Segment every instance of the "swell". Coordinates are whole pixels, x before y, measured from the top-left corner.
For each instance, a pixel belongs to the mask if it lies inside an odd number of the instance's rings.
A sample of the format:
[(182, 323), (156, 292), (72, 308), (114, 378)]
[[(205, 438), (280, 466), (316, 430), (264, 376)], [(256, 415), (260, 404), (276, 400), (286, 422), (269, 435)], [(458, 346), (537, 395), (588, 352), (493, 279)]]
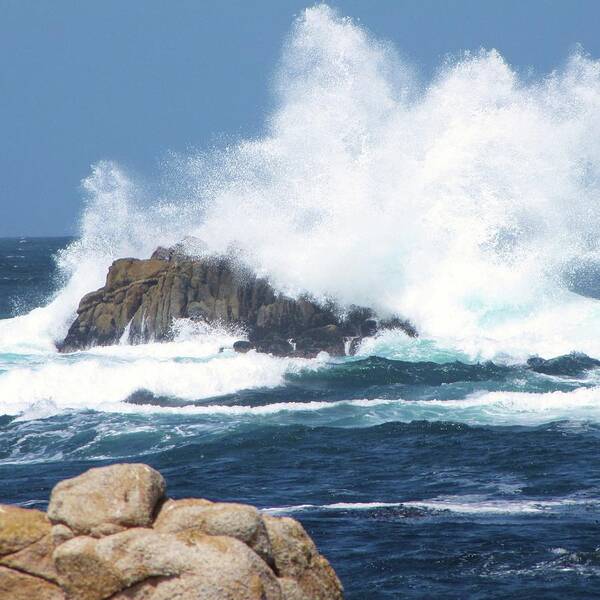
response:
[(548, 375), (578, 377), (593, 369), (600, 367), (600, 361), (581, 353), (573, 353), (547, 360), (537, 357), (529, 359), (526, 365), (509, 366), (496, 364), (490, 361), (485, 363), (468, 364), (458, 361), (443, 363), (428, 361), (418, 361), (414, 362), (395, 360), (374, 356), (341, 364), (334, 364), (325, 369), (305, 371), (287, 376), (288, 381), (319, 382), (334, 387), (338, 384), (344, 386), (362, 386), (388, 384), (420, 384), (437, 386), (461, 381), (478, 382), (493, 380), (503, 380), (530, 372)]
[(200, 353), (195, 357), (172, 357), (173, 347), (157, 345), (161, 351), (156, 357), (147, 356), (148, 347), (123, 348), (124, 354), (111, 354), (111, 349), (42, 361), (36, 364), (14, 365), (0, 375), (1, 412), (28, 421), (74, 412), (134, 415), (197, 419), (211, 432), (228, 432), (231, 428), (270, 424), (285, 426), (303, 423), (348, 428), (364, 428), (383, 423), (420, 421), (468, 423), (482, 426), (513, 425), (530, 426), (562, 420), (600, 422), (600, 371), (597, 360), (578, 353), (548, 360), (536, 359), (522, 365), (417, 362), (397, 361), (376, 357), (329, 362), (325, 360), (280, 359), (252, 352), (244, 355), (227, 352), (212, 354), (210, 347), (189, 346)]
[(50, 491), (58, 480), (77, 475), (89, 467), (138, 458), (165, 472), (170, 492), (177, 499), (199, 494), (223, 501), (252, 502), (268, 512), (296, 514), (339, 572), (352, 599), (396, 598), (405, 580), (416, 582), (408, 597), (421, 598), (425, 589), (436, 597), (453, 598), (460, 589), (473, 598), (549, 597), (590, 598), (598, 575), (597, 516), (600, 485), (596, 460), (600, 430), (596, 423), (577, 428), (565, 422), (535, 427), (479, 427), (443, 422), (391, 423), (357, 430), (309, 425), (243, 425), (211, 432), (201, 417), (101, 414), (90, 412), (66, 414), (35, 421), (4, 421), (0, 434), (0, 501), (45, 509)]
[(600, 361), (578, 353), (549, 359), (531, 358), (526, 365), (498, 365), (491, 362), (471, 364), (462, 362), (440, 363), (428, 361), (414, 362), (394, 360), (374, 356), (363, 359), (307, 365), (297, 364), (283, 375), (280, 385), (269, 387), (260, 386), (212, 397), (187, 400), (171, 395), (159, 395), (147, 389), (138, 389), (125, 399), (127, 403), (167, 408), (204, 407), (208, 410), (229, 407), (265, 408), (276, 412), (286, 407), (290, 410), (325, 408), (360, 400), (377, 402), (402, 401), (460, 400), (482, 392), (532, 393), (570, 392), (578, 388), (593, 389), (600, 381)]

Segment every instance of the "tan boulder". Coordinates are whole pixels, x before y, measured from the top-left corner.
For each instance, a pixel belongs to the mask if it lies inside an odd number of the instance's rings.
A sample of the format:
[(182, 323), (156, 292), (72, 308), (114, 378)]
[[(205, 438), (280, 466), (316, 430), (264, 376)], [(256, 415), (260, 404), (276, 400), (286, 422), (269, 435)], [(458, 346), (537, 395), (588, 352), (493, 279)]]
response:
[(281, 600), (280, 586), (274, 574), (264, 562), (242, 542), (225, 536), (210, 536), (189, 529), (179, 533), (160, 533), (146, 528), (134, 528), (122, 533), (99, 539), (88, 537), (77, 537), (59, 546), (53, 555), (61, 582), (69, 597), (75, 600), (102, 600), (106, 598), (142, 598), (146, 600), (181, 598), (218, 600)]
[[(149, 526), (152, 522), (155, 509), (158, 502), (164, 495), (165, 483), (161, 475), (149, 466), (141, 464), (118, 464), (110, 466), (92, 469), (74, 478), (63, 481), (56, 485), (52, 491), (48, 508), (48, 516), (52, 522), (66, 525), (76, 534), (94, 534), (100, 536), (117, 531), (123, 527)], [(117, 526), (109, 528), (107, 524)]]
[(276, 597), (283, 599), (282, 595), (276, 596), (266, 595), (260, 578), (256, 575), (251, 575), (247, 581), (223, 582), (199, 576), (188, 575), (174, 579), (170, 578), (157, 578), (152, 581), (141, 583), (115, 595), (109, 600), (245, 600), (265, 600)]
[(0, 564), (29, 574), (44, 578), (51, 581), (58, 582), (58, 578), (52, 558), (53, 552), (56, 546), (51, 535), (49, 534), (35, 542), (15, 553), (5, 556), (0, 559)]
[(282, 600), (312, 600), (312, 598), (307, 595), (296, 580), (288, 578), (280, 578), (279, 581), (282, 593)]
[[(128, 585), (121, 572), (120, 568), (102, 555), (98, 550), (98, 539), (89, 537), (81, 536), (72, 539), (60, 545), (56, 550), (53, 556), (54, 562), (59, 575), (60, 586), (67, 592), (68, 597), (77, 600), (99, 600), (110, 596)], [(130, 583), (134, 583), (146, 577), (142, 577)], [(127, 556), (121, 556), (122, 560), (127, 560)]]
[(0, 556), (2, 556), (16, 552), (39, 540), (50, 532), (51, 525), (45, 513), (37, 510), (20, 508), (15, 506), (5, 505), (0, 505)]
[(174, 532), (196, 526), (197, 520), (197, 515), (202, 512), (205, 508), (213, 505), (214, 503), (208, 500), (199, 498), (187, 498), (177, 500), (169, 499), (163, 503), (156, 517), (153, 525), (155, 529), (165, 532)]
[(298, 522), (292, 519), (263, 516), (256, 508), (242, 504), (213, 502), (200, 499), (164, 500), (164, 480), (158, 472), (145, 465), (121, 464), (92, 470), (57, 485), (52, 492), (48, 513), (8, 506), (0, 506), (0, 600), (342, 600), (342, 587), (331, 567)]
[[(263, 517), (267, 530), (272, 548), (275, 567), (279, 576), (295, 580), (306, 596), (312, 600), (341, 600), (343, 596), (343, 588), (333, 569), (325, 558), (320, 555), (314, 543), (299, 522), (287, 517), (275, 517), (266, 515)], [(289, 590), (290, 598), (296, 599)]]
[(43, 579), (0, 566), (0, 598), (3, 600), (65, 600), (65, 595), (59, 587)]
[(52, 538), (54, 545), (56, 546), (75, 537), (75, 535), (71, 529), (65, 525), (59, 523), (53, 526), (50, 534)]
[(51, 535), (51, 524), (44, 512), (5, 505), (0, 507), (0, 565), (56, 582), (57, 578), (52, 559), (52, 553), (55, 547)]
[(181, 500), (169, 500), (162, 507), (154, 523), (154, 527), (157, 531), (166, 532), (178, 532), (187, 529), (197, 529), (206, 534), (216, 536), (223, 535), (235, 538), (245, 543), (270, 565), (273, 561), (270, 541), (260, 512), (254, 507), (247, 505), (235, 503), (214, 503), (201, 499), (185, 499)]

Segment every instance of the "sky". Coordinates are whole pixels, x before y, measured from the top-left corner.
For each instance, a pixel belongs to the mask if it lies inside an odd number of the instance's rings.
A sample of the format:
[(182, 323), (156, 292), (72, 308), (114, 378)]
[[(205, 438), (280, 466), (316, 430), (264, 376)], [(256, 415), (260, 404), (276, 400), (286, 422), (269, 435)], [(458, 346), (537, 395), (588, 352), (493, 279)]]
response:
[[(139, 175), (152, 174), (166, 153), (213, 147), (226, 140), (258, 136), (272, 107), (272, 81), (283, 44), (296, 15), (313, 3), (291, 0), (31, 0), (0, 0), (0, 237), (62, 235), (76, 234), (83, 203), (81, 180), (89, 174), (92, 163), (111, 158)], [(592, 57), (600, 57), (600, 1), (592, 0), (339, 0), (328, 3), (342, 14), (353, 17), (378, 38), (392, 42), (403, 57), (428, 77), (446, 57), (466, 49), (496, 48), (514, 68), (542, 74), (560, 66), (579, 43)]]

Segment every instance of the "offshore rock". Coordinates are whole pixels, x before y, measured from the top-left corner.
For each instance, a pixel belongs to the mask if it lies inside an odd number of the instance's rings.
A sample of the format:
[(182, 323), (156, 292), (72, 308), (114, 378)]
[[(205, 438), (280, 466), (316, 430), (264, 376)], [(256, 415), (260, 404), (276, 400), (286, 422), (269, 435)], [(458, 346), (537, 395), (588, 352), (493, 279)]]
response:
[[(336, 574), (299, 523), (293, 519), (265, 516), (253, 507), (241, 504), (212, 502), (204, 499), (164, 500), (161, 474), (145, 465), (114, 465), (91, 470), (77, 477), (59, 483), (52, 492), (48, 516), (39, 511), (0, 505), (0, 547), (3, 553), (0, 566), (0, 599), (5, 600), (171, 600), (175, 598), (200, 600), (343, 600), (343, 590)], [(101, 534), (98, 524), (119, 524), (117, 528), (106, 527)], [(89, 516), (92, 506), (100, 510), (96, 519)], [(74, 514), (77, 508), (86, 513), (82, 519)], [(88, 529), (91, 534), (74, 534)]]
[(172, 340), (174, 320), (182, 318), (234, 327), (247, 332), (248, 340), (237, 344), (234, 349), (243, 352), (253, 349), (281, 356), (315, 357), (321, 350), (335, 356), (344, 355), (352, 339), (354, 348), (362, 337), (373, 335), (381, 328), (402, 328), (408, 335), (415, 336), (416, 332), (410, 324), (401, 320), (378, 321), (375, 314), (369, 308), (355, 308), (343, 315), (333, 305), (322, 306), (306, 297), (294, 299), (277, 292), (265, 279), (259, 278), (226, 257), (190, 257), (184, 254), (183, 246), (178, 245), (170, 249), (158, 248), (148, 260), (126, 258), (117, 260), (110, 266), (105, 286), (83, 297), (77, 311), (77, 316), (59, 350), (69, 352), (97, 345), (109, 345), (120, 342), (137, 343)]
[(586, 371), (600, 367), (600, 360), (595, 359), (582, 353), (573, 352), (573, 353), (556, 357), (551, 359), (544, 359), (540, 357), (532, 357), (528, 359), (527, 366), (535, 372), (548, 375), (575, 377), (580, 375)]

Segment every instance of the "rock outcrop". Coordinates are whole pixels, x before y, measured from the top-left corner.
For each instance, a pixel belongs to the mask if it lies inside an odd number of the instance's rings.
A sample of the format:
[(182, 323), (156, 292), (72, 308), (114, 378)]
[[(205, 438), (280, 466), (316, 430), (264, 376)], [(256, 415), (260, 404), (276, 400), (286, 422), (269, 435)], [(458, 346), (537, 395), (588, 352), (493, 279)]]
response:
[(143, 464), (126, 464), (93, 469), (77, 477), (59, 483), (52, 492), (47, 513), (0, 504), (0, 599), (10, 600), (169, 600), (176, 598), (195, 600), (343, 600), (342, 586), (328, 561), (320, 553), (300, 523), (290, 518), (264, 515), (253, 507), (241, 504), (212, 502), (204, 499), (173, 500), (165, 498), (165, 482), (158, 472)]
[(238, 327), (247, 333), (248, 340), (240, 340), (233, 348), (241, 353), (253, 349), (282, 356), (313, 357), (323, 350), (332, 355), (343, 355), (354, 348), (362, 337), (372, 335), (381, 327), (399, 327), (412, 337), (417, 333), (410, 324), (397, 318), (381, 322), (369, 308), (355, 308), (343, 314), (333, 306), (322, 306), (306, 297), (295, 299), (276, 292), (266, 280), (255, 276), (229, 259), (221, 257), (192, 258), (175, 249), (158, 248), (148, 260), (127, 258), (116, 260), (109, 269), (106, 283), (102, 288), (83, 297), (78, 308), (77, 317), (59, 348), (64, 353), (97, 345), (109, 345), (124, 340), (131, 344), (172, 339), (174, 320), (183, 318)]
[[(78, 477), (62, 481), (55, 486), (52, 492), (48, 509), (48, 517), (55, 523), (61, 523), (69, 527), (75, 534), (90, 535), (103, 534), (108, 531), (116, 532), (128, 527), (147, 527), (153, 522), (153, 512), (158, 501), (164, 496), (165, 482), (161, 475), (149, 467), (131, 464), (115, 465), (109, 470), (103, 468), (91, 469)], [(111, 490), (111, 494), (106, 494), (107, 489)]]

